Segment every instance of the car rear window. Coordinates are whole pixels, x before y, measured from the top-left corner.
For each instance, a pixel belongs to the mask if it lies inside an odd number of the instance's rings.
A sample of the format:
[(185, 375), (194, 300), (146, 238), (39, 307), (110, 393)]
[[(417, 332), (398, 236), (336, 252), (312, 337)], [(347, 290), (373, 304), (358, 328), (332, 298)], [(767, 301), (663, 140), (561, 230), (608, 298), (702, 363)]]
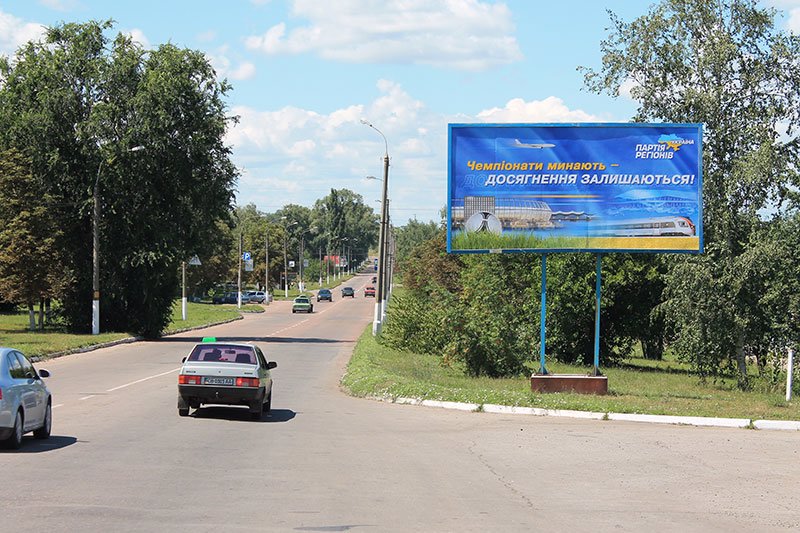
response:
[(198, 361), (221, 362), (235, 363), (256, 364), (256, 359), (254, 349), (250, 347), (214, 344), (196, 345), (188, 358), (189, 361)]

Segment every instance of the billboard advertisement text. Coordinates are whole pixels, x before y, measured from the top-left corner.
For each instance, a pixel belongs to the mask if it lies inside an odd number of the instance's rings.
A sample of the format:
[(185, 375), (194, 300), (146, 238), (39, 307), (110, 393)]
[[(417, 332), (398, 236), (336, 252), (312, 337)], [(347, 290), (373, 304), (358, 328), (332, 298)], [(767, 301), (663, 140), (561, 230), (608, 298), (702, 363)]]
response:
[(449, 130), (448, 209), (448, 251), (458, 253), (582, 251), (702, 252), (702, 129), (700, 124), (625, 124), (450, 124)]

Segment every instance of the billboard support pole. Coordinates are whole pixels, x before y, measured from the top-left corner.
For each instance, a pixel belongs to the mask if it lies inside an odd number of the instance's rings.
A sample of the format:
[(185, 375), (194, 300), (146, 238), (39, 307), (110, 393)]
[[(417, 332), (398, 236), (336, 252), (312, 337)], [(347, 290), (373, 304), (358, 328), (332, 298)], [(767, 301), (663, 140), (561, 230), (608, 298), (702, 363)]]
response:
[(540, 299), (541, 303), (540, 324), (540, 366), (539, 375), (547, 375), (548, 373), (545, 366), (546, 330), (546, 260), (547, 254), (541, 254), (541, 295)]
[(601, 376), (599, 368), (600, 336), (600, 320), (601, 298), (601, 254), (597, 254), (596, 259), (596, 280), (595, 295), (596, 301), (594, 343), (594, 366), (592, 376)]

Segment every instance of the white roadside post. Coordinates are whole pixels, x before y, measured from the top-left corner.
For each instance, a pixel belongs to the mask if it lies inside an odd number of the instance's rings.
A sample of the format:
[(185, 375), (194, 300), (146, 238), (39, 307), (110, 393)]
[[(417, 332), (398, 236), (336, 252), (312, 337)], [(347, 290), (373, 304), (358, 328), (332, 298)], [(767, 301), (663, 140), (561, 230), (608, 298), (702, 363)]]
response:
[[(183, 260), (182, 265), (182, 320), (187, 320), (187, 306), (186, 283), (186, 267), (187, 263)], [(201, 262), (196, 254), (189, 260), (188, 264), (191, 266), (197, 266), (201, 265)]]
[(787, 373), (786, 398), (787, 402), (791, 400), (792, 396), (793, 367), (794, 365), (793, 361), (794, 351), (792, 347), (788, 347)]

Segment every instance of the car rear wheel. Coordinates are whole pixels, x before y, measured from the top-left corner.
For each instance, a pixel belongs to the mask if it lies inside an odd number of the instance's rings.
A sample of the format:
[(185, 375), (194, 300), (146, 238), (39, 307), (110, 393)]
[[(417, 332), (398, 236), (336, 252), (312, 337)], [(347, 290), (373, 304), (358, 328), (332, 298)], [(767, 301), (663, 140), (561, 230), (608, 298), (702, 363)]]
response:
[(179, 416), (184, 417), (189, 415), (189, 406), (187, 401), (181, 396), (179, 396), (178, 401), (178, 412)]
[(34, 430), (33, 434), (36, 439), (45, 439), (49, 438), (51, 433), (52, 419), (52, 410), (51, 403), (52, 402), (48, 401), (45, 411), (44, 421), (41, 427), (35, 430)]
[(23, 426), (23, 419), (21, 411), (19, 409), (16, 414), (13, 429), (11, 434), (4, 442), (5, 447), (11, 449), (15, 450), (20, 448), (22, 442)]
[(265, 406), (262, 398), (260, 398), (250, 405), (250, 415), (252, 420), (260, 420), (263, 415), (265, 410)]

